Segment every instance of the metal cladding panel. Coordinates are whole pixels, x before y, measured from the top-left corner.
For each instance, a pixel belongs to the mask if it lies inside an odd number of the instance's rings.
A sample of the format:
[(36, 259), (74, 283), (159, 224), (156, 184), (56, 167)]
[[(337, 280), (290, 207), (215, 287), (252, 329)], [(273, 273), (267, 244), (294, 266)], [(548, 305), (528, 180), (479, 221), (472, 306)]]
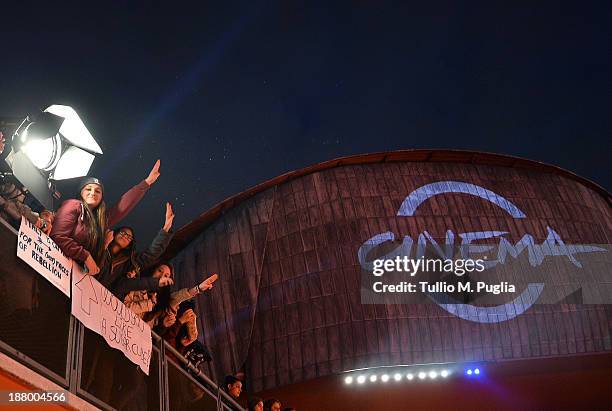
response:
[[(244, 370), (251, 390), (258, 391), (355, 368), (384, 365), (526, 358), (606, 351), (611, 351), (612, 310), (610, 306), (570, 304), (532, 305), (527, 311), (506, 321), (485, 323), (463, 319), (437, 305), (362, 305), (360, 295), (361, 268), (357, 252), (364, 242), (379, 233), (392, 232), (398, 239), (408, 235), (416, 239), (425, 229), (436, 239), (444, 239), (447, 229), (457, 233), (498, 230), (507, 232), (506, 238), (514, 244), (529, 232), (537, 243), (546, 241), (549, 226), (568, 244), (611, 244), (612, 222), (609, 200), (575, 180), (553, 173), (494, 165), (452, 163), (439, 159), (434, 162), (402, 162), (343, 165), (306, 174), (265, 189), (223, 213), (175, 257), (181, 285), (192, 285), (209, 272), (218, 272), (221, 280), (208, 296), (199, 298), (200, 325), (207, 344), (211, 349), (219, 375)], [(464, 183), (475, 192), (450, 192), (429, 197), (407, 216), (397, 215), (408, 195), (429, 184), (450, 181)], [(516, 206), (526, 218), (514, 218), (492, 200), (493, 193)]]

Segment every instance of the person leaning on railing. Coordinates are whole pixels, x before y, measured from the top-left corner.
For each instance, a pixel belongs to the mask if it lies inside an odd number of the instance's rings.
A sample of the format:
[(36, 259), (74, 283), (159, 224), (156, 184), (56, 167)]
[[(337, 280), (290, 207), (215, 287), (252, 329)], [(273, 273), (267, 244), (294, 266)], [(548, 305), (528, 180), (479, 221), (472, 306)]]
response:
[[(106, 246), (106, 259), (105, 268), (98, 277), (98, 281), (121, 299), (130, 308), (135, 312), (137, 308), (131, 306), (142, 299), (135, 295), (135, 293), (147, 294), (137, 287), (138, 281), (129, 281), (129, 279), (138, 279), (143, 268), (150, 266), (163, 254), (172, 237), (171, 228), (175, 216), (170, 203), (166, 203), (165, 219), (164, 224), (152, 242), (146, 250), (140, 252), (136, 251), (134, 230), (130, 227), (125, 226), (117, 228), (107, 234), (106, 242), (110, 245)], [(125, 289), (122, 284), (126, 282), (134, 285), (126, 288), (139, 291), (132, 291), (126, 296), (121, 296), (120, 288)], [(148, 288), (144, 285), (142, 289)]]
[[(133, 364), (120, 355), (117, 355), (114, 368), (114, 379), (111, 393), (110, 404), (117, 409), (123, 409), (129, 405), (137, 405), (136, 409), (147, 410), (147, 387), (145, 374)], [(170, 296), (169, 289), (161, 284), (172, 284), (174, 275), (173, 267), (168, 263), (160, 263), (153, 267), (152, 275), (139, 279), (124, 279), (117, 287), (117, 298), (124, 299), (133, 283), (145, 282), (149, 281), (151, 286), (159, 283), (160, 290), (159, 294)]]
[[(186, 347), (197, 340), (198, 335), (196, 321), (197, 317), (195, 313), (193, 301), (185, 301), (180, 304), (175, 320), (172, 320), (173, 323), (167, 327), (163, 324), (160, 324), (153, 330), (159, 335), (180, 353), (184, 355)], [(180, 364), (179, 360), (175, 358), (173, 354), (167, 353), (168, 356)]]
[[(157, 299), (158, 302), (152, 311), (143, 318), (154, 330), (159, 331), (160, 335), (166, 332), (162, 329), (170, 327), (175, 323), (177, 316), (177, 312), (181, 303), (190, 299), (205, 291), (212, 289), (214, 283), (218, 278), (218, 274), (213, 274), (200, 283), (190, 288), (184, 288), (169, 294), (161, 294)], [(190, 335), (195, 335), (197, 339), (197, 329), (195, 330), (190, 330)], [(174, 277), (174, 271), (172, 267), (168, 262), (164, 265), (170, 266)]]
[(0, 180), (0, 216), (6, 221), (10, 223), (16, 228), (18, 228), (22, 215), (28, 221), (46, 234), (50, 234), (55, 216), (53, 212), (46, 210), (42, 211), (40, 214), (35, 212), (28, 206), (24, 202), (26, 194), (13, 183)]
[(113, 226), (126, 217), (160, 175), (159, 168), (161, 161), (157, 160), (147, 178), (132, 188), (123, 195), (117, 204), (107, 210), (104, 200), (104, 187), (99, 179), (91, 177), (86, 178), (80, 183), (79, 198), (66, 200), (57, 211), (55, 222), (51, 231), (51, 236), (65, 254), (69, 257), (85, 266), (89, 274), (97, 275), (104, 261), (105, 249), (105, 239), (107, 227)]

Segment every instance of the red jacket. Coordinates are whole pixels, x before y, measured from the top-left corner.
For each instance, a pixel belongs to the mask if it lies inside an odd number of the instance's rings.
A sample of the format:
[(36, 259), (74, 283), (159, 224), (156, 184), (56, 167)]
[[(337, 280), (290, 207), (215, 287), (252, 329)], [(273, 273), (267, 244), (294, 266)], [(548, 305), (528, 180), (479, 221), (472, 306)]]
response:
[[(84, 212), (81, 201), (76, 199), (70, 199), (63, 202), (61, 206), (57, 211), (50, 236), (58, 245), (65, 255), (83, 264), (90, 254), (84, 247), (87, 242), (87, 216)], [(108, 227), (112, 227), (127, 216), (127, 215), (142, 198), (150, 186), (143, 180), (124, 194), (116, 205), (107, 210), (106, 214)]]

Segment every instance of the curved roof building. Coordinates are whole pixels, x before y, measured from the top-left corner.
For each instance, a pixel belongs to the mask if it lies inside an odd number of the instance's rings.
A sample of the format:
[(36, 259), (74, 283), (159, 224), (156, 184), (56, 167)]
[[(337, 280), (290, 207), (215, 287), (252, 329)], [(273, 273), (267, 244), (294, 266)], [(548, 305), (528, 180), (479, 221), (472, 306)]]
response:
[[(609, 280), (595, 276), (603, 258), (608, 258), (612, 236), (611, 196), (604, 188), (558, 167), (518, 158), (478, 152), (439, 150), (415, 150), (363, 155), (337, 159), (277, 177), (229, 199), (206, 212), (177, 232), (167, 255), (173, 257), (181, 285), (192, 285), (207, 273), (219, 272), (220, 280), (207, 297), (198, 299), (201, 330), (214, 358), (217, 376), (243, 370), (253, 390), (259, 391), (363, 367), (406, 364), (520, 359), (612, 351), (612, 311), (602, 303), (609, 302)], [(362, 304), (361, 284), (378, 245), (387, 251), (399, 247), (402, 239), (410, 238), (415, 243), (426, 233), (430, 242), (464, 241), (471, 234), (474, 245), (505, 245), (514, 259), (529, 258), (530, 267), (546, 276), (562, 278), (569, 291), (555, 299), (544, 293), (554, 289), (543, 280), (530, 280), (497, 304), (394, 304), (390, 303)], [(569, 272), (588, 275), (589, 283), (573, 283)]]

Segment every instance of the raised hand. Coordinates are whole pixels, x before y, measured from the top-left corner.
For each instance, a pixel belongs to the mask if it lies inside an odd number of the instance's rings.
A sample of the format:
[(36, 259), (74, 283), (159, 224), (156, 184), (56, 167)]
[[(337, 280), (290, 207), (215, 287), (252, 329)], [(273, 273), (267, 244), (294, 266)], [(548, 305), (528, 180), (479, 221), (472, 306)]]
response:
[(173, 211), (172, 207), (170, 203), (166, 203), (165, 223), (164, 224), (163, 229), (165, 232), (169, 232), (172, 226), (175, 215)]
[(178, 321), (182, 324), (195, 320), (196, 316), (193, 310), (191, 309), (189, 309), (182, 313), (182, 314), (178, 319)]
[(106, 249), (113, 240), (114, 238), (114, 232), (111, 230), (107, 230), (105, 237), (104, 248)]
[(151, 170), (148, 176), (145, 180), (146, 182), (149, 186), (153, 184), (157, 180), (160, 175), (159, 169), (160, 167), (160, 160), (158, 159)]
[(213, 283), (217, 280), (219, 276), (216, 273), (207, 278), (197, 286), (199, 291), (201, 292), (213, 288)]
[(175, 323), (176, 319), (176, 315), (172, 313), (167, 313), (164, 317), (162, 322), (165, 327), (169, 327), (173, 325)]
[(174, 284), (173, 280), (169, 277), (161, 277), (159, 280), (159, 287), (161, 287), (170, 286)]

